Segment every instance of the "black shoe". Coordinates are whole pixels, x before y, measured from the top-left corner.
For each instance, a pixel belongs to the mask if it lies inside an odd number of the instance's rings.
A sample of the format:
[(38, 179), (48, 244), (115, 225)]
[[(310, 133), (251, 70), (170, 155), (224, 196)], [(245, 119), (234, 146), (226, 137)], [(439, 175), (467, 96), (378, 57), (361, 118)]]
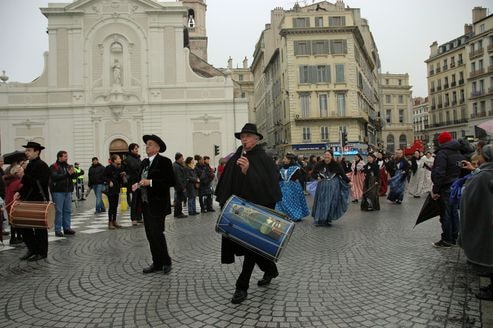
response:
[(211, 208), (212, 209), (207, 209), (207, 212), (215, 212), (215, 210)]
[(236, 304), (238, 304), (242, 302), (246, 299), (248, 294), (246, 290), (236, 289), (231, 300), (231, 303)]
[(143, 273), (146, 274), (160, 271), (164, 268), (162, 267), (153, 266), (155, 265), (153, 264), (148, 267), (143, 269)]
[(177, 218), (187, 218), (188, 216), (184, 214), (180, 214), (180, 215), (174, 217)]
[(32, 257), (36, 255), (35, 253), (31, 251), (27, 251), (27, 252), (24, 256), (20, 257), (20, 260), (27, 260)]
[(257, 285), (260, 286), (265, 286), (269, 284), (270, 284), (271, 280), (277, 277), (279, 274), (277, 273), (273, 275), (269, 275), (265, 273), (262, 279), (257, 282)]
[(9, 244), (9, 245), (13, 246), (11, 245), (15, 245), (23, 243), (22, 239), (10, 239)]
[(72, 229), (66, 229), (68, 230), (64, 230), (64, 234), (67, 235), (74, 235), (76, 232)]
[(163, 269), (163, 272), (165, 275), (169, 273), (170, 272), (172, 268), (171, 264), (169, 265), (164, 265), (162, 271)]
[(402, 202), (401, 200), (396, 200), (395, 203), (396, 204), (400, 205)]
[(358, 199), (354, 199), (353, 201), (352, 199), (352, 203), (358, 203)]
[(35, 255), (27, 259), (27, 261), (32, 262), (44, 259), (48, 256), (37, 254), (35, 254)]
[(206, 210), (202, 210), (201, 208), (201, 213), (206, 213)]
[(58, 237), (64, 237), (64, 234), (61, 232), (55, 232), (55, 236)]
[(201, 213), (197, 212), (193, 212), (188, 214), (191, 216), (199, 215)]
[(449, 248), (451, 247), (451, 243), (450, 245), (449, 243), (442, 240), (439, 241), (434, 243), (433, 242), (433, 246), (439, 248)]

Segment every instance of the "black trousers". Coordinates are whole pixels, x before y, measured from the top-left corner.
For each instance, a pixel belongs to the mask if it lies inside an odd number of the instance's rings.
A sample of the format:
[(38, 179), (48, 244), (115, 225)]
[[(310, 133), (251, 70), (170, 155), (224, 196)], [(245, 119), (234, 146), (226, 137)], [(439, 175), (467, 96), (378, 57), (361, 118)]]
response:
[(131, 220), (141, 220), (142, 216), (141, 211), (138, 206), (137, 197), (140, 190), (138, 189), (133, 192), (132, 193), (131, 188), (130, 186), (127, 190), (127, 202), (130, 208), (130, 216)]
[(30, 252), (46, 257), (48, 252), (48, 229), (42, 229), (24, 228), (20, 229), (22, 234), (23, 240), (27, 247)]
[(247, 290), (249, 287), (249, 282), (256, 263), (262, 271), (267, 275), (272, 276), (278, 276), (278, 270), (276, 265), (273, 261), (266, 258), (252, 251), (245, 249), (245, 253), (244, 258), (242, 270), (237, 280), (236, 285), (237, 289)]
[(111, 193), (109, 194), (108, 195), (108, 201), (109, 205), (108, 214), (109, 221), (112, 222), (116, 221), (117, 215), (117, 211), (119, 199), (119, 194), (115, 193)]
[(156, 267), (161, 267), (164, 265), (171, 265), (171, 259), (168, 252), (166, 241), (164, 233), (165, 227), (165, 217), (159, 216), (153, 216), (150, 210), (148, 203), (144, 203), (142, 208), (143, 212), (145, 232), (148, 240), (152, 257), (153, 265)]

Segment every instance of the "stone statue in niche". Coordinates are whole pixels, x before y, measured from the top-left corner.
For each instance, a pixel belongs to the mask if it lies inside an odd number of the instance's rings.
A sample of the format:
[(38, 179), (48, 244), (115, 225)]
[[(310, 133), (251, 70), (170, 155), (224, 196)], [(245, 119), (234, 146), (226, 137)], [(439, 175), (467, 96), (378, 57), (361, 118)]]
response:
[(113, 77), (113, 84), (118, 85), (122, 85), (121, 78), (121, 67), (119, 62), (118, 59), (115, 59), (112, 67)]

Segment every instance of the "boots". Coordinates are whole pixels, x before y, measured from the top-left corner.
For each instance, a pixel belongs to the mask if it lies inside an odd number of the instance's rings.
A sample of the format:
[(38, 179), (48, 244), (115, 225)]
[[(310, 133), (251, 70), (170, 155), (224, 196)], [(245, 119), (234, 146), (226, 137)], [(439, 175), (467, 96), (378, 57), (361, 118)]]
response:
[(110, 230), (114, 230), (116, 228), (111, 220), (110, 222), (109, 220), (108, 225), (108, 229)]
[(123, 227), (116, 222), (117, 221), (113, 221), (112, 223), (114, 227), (115, 228), (119, 229), (119, 228)]

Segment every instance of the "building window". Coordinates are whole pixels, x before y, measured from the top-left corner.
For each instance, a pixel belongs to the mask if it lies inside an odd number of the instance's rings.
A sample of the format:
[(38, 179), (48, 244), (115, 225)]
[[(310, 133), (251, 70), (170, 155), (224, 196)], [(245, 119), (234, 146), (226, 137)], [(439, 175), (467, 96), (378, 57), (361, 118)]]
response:
[(402, 85), (402, 81), (400, 78), (398, 81), (398, 85), (401, 86)]
[(294, 41), (294, 52), (295, 56), (302, 55), (310, 55), (311, 53), (311, 42), (309, 41)]
[(407, 139), (406, 135), (402, 134), (399, 138), (399, 148), (402, 149), (406, 148), (407, 146)]
[(300, 95), (300, 101), (301, 115), (304, 119), (305, 118), (309, 117), (310, 111), (310, 94), (308, 93), (304, 93)]
[(395, 149), (394, 138), (395, 137), (391, 134), (390, 133), (387, 137), (387, 152), (393, 153)]
[(329, 41), (327, 40), (316, 40), (312, 42), (313, 50), (313, 55), (324, 55), (329, 54)]
[(309, 22), (310, 24), (309, 18), (305, 17), (296, 17), (298, 18), (293, 18), (293, 27), (298, 28), (308, 27), (310, 26)]
[(239, 74), (238, 79), (240, 80), (238, 81), (243, 81), (244, 79), (244, 75), (243, 74)]
[(311, 132), (309, 127), (304, 127), (303, 130), (303, 141), (307, 142), (308, 140), (308, 143), (311, 139)]
[(391, 124), (391, 120), (392, 112), (390, 109), (387, 109), (386, 112), (386, 122), (389, 124)]
[(324, 127), (321, 127), (320, 133), (321, 137), (321, 141), (328, 141), (329, 137), (329, 130), (327, 126), (322, 126)]
[(317, 71), (317, 83), (329, 83), (330, 81), (330, 73), (329, 66), (325, 65), (320, 65), (316, 67)]
[(345, 20), (345, 16), (336, 16), (334, 17), (329, 17), (329, 26), (344, 26), (346, 25)]
[(326, 94), (319, 94), (319, 103), (320, 117), (327, 117), (328, 115), (328, 95)]
[(345, 110), (346, 104), (345, 97), (346, 97), (345, 93), (338, 93), (336, 94), (337, 106), (337, 111), (339, 116), (345, 116)]
[(246, 97), (246, 93), (245, 92), (241, 92), (241, 98), (245, 98)]
[(391, 102), (391, 96), (390, 95), (386, 95), (385, 97), (387, 105), (388, 104), (392, 103)]
[(336, 83), (343, 83), (345, 82), (344, 69), (344, 64), (336, 64)]
[(403, 95), (399, 95), (398, 97), (398, 101), (400, 105), (401, 104), (404, 103), (404, 99)]
[(323, 17), (315, 17), (315, 26), (318, 27), (322, 27), (323, 25)]
[(306, 65), (303, 65), (299, 67), (299, 82), (302, 83), (309, 83), (310, 81), (310, 66)]
[(332, 54), (346, 54), (347, 52), (347, 41), (345, 40), (331, 40), (330, 43), (330, 50)]
[(195, 20), (195, 16), (194, 11), (193, 9), (189, 9), (188, 12), (187, 26), (192, 29), (195, 28), (196, 25)]

